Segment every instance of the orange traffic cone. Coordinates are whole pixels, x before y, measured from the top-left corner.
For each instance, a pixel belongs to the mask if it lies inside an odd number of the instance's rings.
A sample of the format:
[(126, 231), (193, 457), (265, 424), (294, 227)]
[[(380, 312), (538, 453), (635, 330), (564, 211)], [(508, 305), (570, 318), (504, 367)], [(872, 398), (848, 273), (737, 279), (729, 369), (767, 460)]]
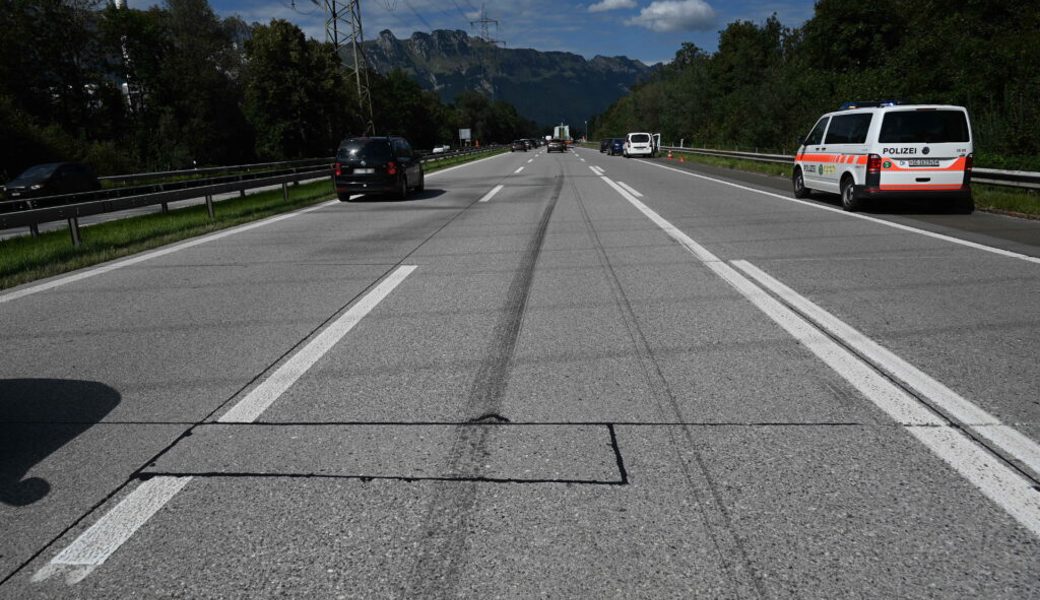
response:
[(667, 157), (670, 161), (673, 158), (672, 151), (669, 150), (668, 153)]
[(685, 160), (684, 156), (680, 155), (680, 162), (685, 162)]

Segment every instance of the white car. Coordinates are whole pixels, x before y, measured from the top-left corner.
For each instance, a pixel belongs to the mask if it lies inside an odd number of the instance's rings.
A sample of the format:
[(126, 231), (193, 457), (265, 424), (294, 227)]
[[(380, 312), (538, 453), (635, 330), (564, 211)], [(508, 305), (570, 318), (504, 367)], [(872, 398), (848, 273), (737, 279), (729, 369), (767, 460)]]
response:
[(942, 201), (958, 212), (969, 213), (974, 210), (970, 181), (973, 162), (973, 145), (969, 118), (965, 107), (946, 105), (902, 105), (892, 102), (846, 103), (841, 110), (823, 115), (802, 142), (797, 152), (792, 177), (794, 197), (805, 198), (813, 190), (840, 194), (843, 208), (848, 211), (858, 210), (870, 199), (886, 197), (904, 197), (933, 198)]
[(655, 153), (654, 137), (650, 133), (638, 132), (628, 133), (623, 148), (623, 155), (627, 158), (634, 156), (644, 156), (653, 157)]
[(432, 153), (435, 154), (444, 153), (450, 151), (450, 146), (448, 145), (443, 145), (441, 146), (437, 146), (432, 149)]

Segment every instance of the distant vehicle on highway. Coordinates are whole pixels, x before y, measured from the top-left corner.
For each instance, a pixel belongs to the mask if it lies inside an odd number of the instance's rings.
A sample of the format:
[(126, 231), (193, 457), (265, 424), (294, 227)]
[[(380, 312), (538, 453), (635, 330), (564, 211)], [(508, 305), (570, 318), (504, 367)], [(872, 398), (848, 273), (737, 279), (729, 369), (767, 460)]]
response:
[(439, 146), (435, 146), (432, 150), (432, 153), (435, 154), (449, 152), (451, 148), (450, 145), (443, 145)]
[(606, 153), (609, 148), (612, 141), (610, 138), (601, 140), (599, 148), (600, 153)]
[(561, 152), (566, 152), (567, 148), (566, 144), (564, 140), (554, 138), (548, 142), (547, 147), (547, 153), (556, 151)]
[(641, 132), (633, 132), (627, 134), (624, 146), (623, 153), (626, 158), (630, 158), (634, 156), (645, 156), (652, 157), (656, 154), (654, 140), (652, 134)]
[(893, 101), (847, 103), (837, 111), (824, 114), (800, 143), (792, 175), (794, 197), (805, 198), (813, 189), (840, 194), (843, 209), (854, 212), (871, 200), (886, 197), (936, 199), (959, 213), (973, 213), (974, 205), (970, 184), (973, 161), (973, 144), (968, 113), (964, 107), (947, 105), (903, 105)]
[(59, 162), (37, 165), (29, 168), (4, 186), (5, 193), (8, 200), (24, 200), (23, 208), (31, 208), (35, 205), (33, 199), (45, 196), (93, 191), (100, 189), (101, 185), (93, 169), (85, 164), (70, 162)]
[(608, 149), (608, 154), (612, 156), (619, 155), (623, 154), (624, 148), (625, 138), (614, 138), (610, 140), (610, 145)]
[(524, 140), (514, 140), (511, 145), (511, 152), (518, 151), (527, 151), (528, 147), (528, 143)]
[(420, 158), (412, 149), (408, 141), (404, 137), (390, 136), (386, 137), (372, 137), (350, 138), (342, 141), (336, 155), (333, 181), (339, 201), (349, 201), (352, 194), (388, 194), (404, 200), (411, 188), (421, 192), (424, 188), (424, 170)]

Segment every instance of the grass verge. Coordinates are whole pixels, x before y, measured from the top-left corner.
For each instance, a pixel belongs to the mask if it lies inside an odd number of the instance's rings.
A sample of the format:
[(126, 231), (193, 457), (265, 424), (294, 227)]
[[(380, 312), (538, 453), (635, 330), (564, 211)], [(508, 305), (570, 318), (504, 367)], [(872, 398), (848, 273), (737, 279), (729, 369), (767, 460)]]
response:
[[(215, 219), (210, 221), (205, 204), (173, 210), (168, 215), (154, 214), (132, 217), (81, 228), (82, 245), (77, 247), (72, 246), (67, 229), (43, 233), (37, 238), (22, 236), (0, 241), (0, 290), (145, 251), (175, 242), (305, 207), (335, 198), (330, 179), (317, 182), (289, 187), (289, 201), (285, 203), (280, 189), (214, 203)], [(497, 154), (500, 151), (437, 161), (425, 169), (427, 173)]]
[[(1003, 213), (1030, 218), (1040, 218), (1040, 192), (1034, 190), (979, 184), (974, 184), (972, 188), (976, 206), (980, 210)], [(784, 177), (788, 179), (791, 175), (791, 167), (783, 164), (753, 161), (727, 157), (720, 157), (688, 153), (673, 152), (673, 156), (676, 160), (681, 155), (687, 161), (719, 167)]]

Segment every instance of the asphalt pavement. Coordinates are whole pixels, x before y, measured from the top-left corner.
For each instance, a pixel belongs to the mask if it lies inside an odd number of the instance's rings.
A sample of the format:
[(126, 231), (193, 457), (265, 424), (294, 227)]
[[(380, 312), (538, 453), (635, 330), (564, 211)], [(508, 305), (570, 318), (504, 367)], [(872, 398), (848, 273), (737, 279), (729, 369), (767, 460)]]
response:
[(377, 198), (328, 203), (0, 293), (0, 533), (0, 598), (1040, 598), (1040, 377), (1035, 366), (1040, 344), (1040, 223), (987, 214), (953, 215), (914, 208), (849, 215), (825, 197), (795, 201), (777, 180), (728, 173), (664, 160), (629, 160), (584, 149), (547, 155), (543, 150), (500, 155), (428, 175), (425, 191), (402, 201)]

